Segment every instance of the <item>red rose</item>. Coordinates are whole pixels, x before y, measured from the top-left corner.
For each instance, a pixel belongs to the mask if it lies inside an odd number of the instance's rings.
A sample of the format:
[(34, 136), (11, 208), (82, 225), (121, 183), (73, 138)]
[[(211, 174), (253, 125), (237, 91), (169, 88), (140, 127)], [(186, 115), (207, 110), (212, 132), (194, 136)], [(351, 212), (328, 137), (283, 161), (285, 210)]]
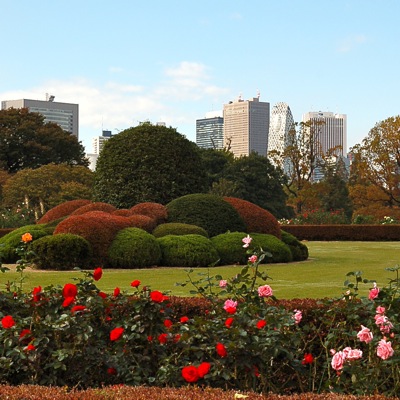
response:
[(32, 293), (33, 295), (33, 301), (36, 302), (40, 300), (40, 294), (42, 290), (41, 286), (39, 286), (34, 288)]
[(202, 378), (209, 373), (211, 367), (210, 363), (206, 362), (203, 362), (198, 366), (197, 371), (200, 378)]
[(181, 340), (181, 335), (180, 334), (176, 334), (174, 337), (174, 341), (175, 343), (179, 342), (180, 338)]
[(225, 325), (228, 329), (229, 328), (231, 327), (233, 322), (234, 322), (234, 318), (227, 318), (225, 322)]
[(226, 357), (227, 355), (227, 351), (225, 345), (221, 343), (217, 343), (216, 348), (217, 354), (222, 358)]
[(117, 287), (115, 288), (113, 293), (114, 297), (116, 297), (120, 295), (120, 289), (121, 288)]
[(75, 297), (66, 297), (62, 304), (63, 307), (67, 307), (75, 301)]
[(314, 360), (313, 356), (311, 355), (313, 354), (307, 353), (304, 356), (303, 361), (302, 359), (302, 364), (304, 365), (311, 364)]
[(116, 341), (121, 338), (122, 335), (124, 331), (124, 328), (122, 327), (116, 327), (118, 328), (114, 328), (110, 333), (110, 340), (112, 341)]
[(36, 347), (34, 345), (30, 344), (23, 349), (26, 351), (32, 351), (36, 349)]
[(160, 292), (158, 291), (153, 291), (150, 293), (150, 297), (152, 301), (156, 303), (160, 303), (169, 298), (165, 296)]
[(182, 369), (182, 376), (187, 382), (192, 383), (197, 382), (199, 378), (199, 376), (197, 368), (194, 366), (187, 366)]
[(168, 330), (173, 324), (173, 322), (171, 320), (167, 319), (165, 320), (164, 321), (164, 325)]
[(259, 320), (256, 325), (257, 328), (260, 329), (264, 328), (266, 325), (267, 324), (265, 320)]
[(158, 336), (158, 340), (160, 344), (164, 344), (167, 343), (167, 334), (165, 333), (163, 333)]
[(111, 367), (107, 369), (107, 373), (110, 375), (115, 375), (117, 374), (117, 370), (114, 368)]
[(182, 323), (187, 323), (189, 320), (190, 319), (186, 316), (182, 317), (180, 319), (181, 324)]
[(93, 275), (93, 279), (96, 281), (100, 280), (102, 276), (103, 272), (102, 268), (99, 267), (95, 269)]
[(8, 315), (6, 316), (4, 316), (1, 321), (2, 327), (6, 329), (13, 327), (15, 324), (15, 322), (12, 316)]
[(84, 311), (86, 308), (86, 306), (82, 305), (75, 305), (75, 306), (71, 308), (71, 313), (79, 312), (80, 311)]
[(69, 284), (65, 284), (63, 290), (63, 297), (65, 298), (72, 297), (76, 297), (77, 293), (77, 287), (75, 284), (67, 283)]
[(135, 288), (137, 288), (140, 284), (141, 283), (140, 280), (135, 280), (131, 282), (131, 286)]
[(103, 299), (106, 299), (107, 298), (107, 294), (101, 291), (97, 294)]
[(26, 328), (27, 329), (23, 329), (20, 334), (19, 337), (20, 340), (24, 339), (26, 335), (27, 337), (29, 334), (29, 337), (32, 333), (31, 330)]

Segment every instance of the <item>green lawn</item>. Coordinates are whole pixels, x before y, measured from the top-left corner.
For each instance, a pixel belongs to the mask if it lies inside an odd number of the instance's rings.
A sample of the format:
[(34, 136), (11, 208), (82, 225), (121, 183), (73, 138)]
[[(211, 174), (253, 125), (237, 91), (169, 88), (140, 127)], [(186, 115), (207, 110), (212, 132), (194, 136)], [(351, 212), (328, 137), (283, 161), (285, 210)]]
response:
[[(394, 277), (393, 273), (384, 270), (400, 263), (400, 242), (305, 242), (309, 248), (310, 258), (305, 262), (286, 264), (273, 264), (260, 267), (266, 270), (272, 279), (267, 283), (272, 287), (277, 298), (316, 298), (340, 296), (343, 292), (343, 284), (346, 278), (346, 274), (351, 271), (362, 271), (364, 278), (377, 280), (378, 286), (384, 286), (390, 277)], [(122, 290), (132, 292), (130, 282), (136, 279), (155, 290), (168, 291), (174, 295), (185, 296), (189, 295), (190, 286), (184, 287), (175, 286), (175, 282), (183, 282), (188, 279), (184, 268), (158, 268), (154, 269), (124, 270), (104, 270), (103, 277), (98, 283), (98, 288), (110, 294), (117, 285)], [(43, 288), (50, 284), (61, 285), (69, 282), (74, 283), (73, 278), (82, 276), (80, 272), (25, 271), (24, 289), (28, 290), (40, 284)], [(235, 266), (210, 268), (211, 274), (221, 274), (225, 280), (232, 277), (241, 267)], [(11, 282), (18, 278), (19, 274), (9, 271), (0, 275), (0, 290), (4, 290), (6, 281)], [(197, 279), (197, 271), (206, 273), (207, 269), (202, 268), (195, 271), (192, 278)], [(361, 294), (367, 294), (369, 285), (362, 285)]]

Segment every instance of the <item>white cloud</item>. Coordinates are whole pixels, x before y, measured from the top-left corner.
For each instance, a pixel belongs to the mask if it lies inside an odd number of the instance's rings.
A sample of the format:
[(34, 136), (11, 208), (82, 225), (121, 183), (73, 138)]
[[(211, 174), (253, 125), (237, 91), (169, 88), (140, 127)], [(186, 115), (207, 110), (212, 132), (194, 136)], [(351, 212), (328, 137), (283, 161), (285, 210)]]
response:
[(365, 35), (353, 35), (343, 39), (339, 45), (337, 50), (342, 53), (346, 53), (351, 51), (356, 47), (361, 44), (366, 43), (367, 39)]

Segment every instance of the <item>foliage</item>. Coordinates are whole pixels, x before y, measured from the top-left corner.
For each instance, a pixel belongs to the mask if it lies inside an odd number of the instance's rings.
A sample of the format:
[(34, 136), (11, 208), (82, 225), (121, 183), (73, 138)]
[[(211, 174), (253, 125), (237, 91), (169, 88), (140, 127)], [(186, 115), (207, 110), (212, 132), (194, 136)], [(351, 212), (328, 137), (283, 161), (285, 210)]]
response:
[(241, 244), (241, 239), (247, 234), (243, 232), (227, 232), (212, 237), (211, 241), (217, 252), (219, 256), (219, 264), (224, 265), (238, 264), (241, 265), (246, 264), (247, 260), (247, 252), (242, 243)]
[(80, 207), (74, 210), (70, 215), (80, 215), (93, 211), (99, 211), (112, 214), (111, 213), (115, 211), (116, 209), (115, 207), (109, 204), (101, 202), (91, 202), (91, 203), (83, 205)]
[(287, 245), (288, 245), (292, 254), (293, 261), (303, 261), (307, 259), (309, 255), (308, 248), (305, 244), (301, 242), (293, 235), (283, 230), (281, 230), (281, 240)]
[(0, 228), (15, 228), (35, 223), (36, 219), (34, 210), (21, 206), (15, 209), (7, 208), (0, 209)]
[(139, 214), (148, 216), (155, 220), (157, 224), (163, 223), (167, 220), (168, 214), (167, 208), (163, 205), (158, 203), (150, 202), (146, 202), (142, 203), (139, 203), (129, 209), (135, 214)]
[(127, 228), (118, 232), (109, 249), (108, 256), (107, 265), (112, 268), (141, 268), (158, 265), (161, 259), (161, 252), (159, 244), (154, 236), (139, 228)]
[(192, 234), (186, 235), (169, 235), (157, 238), (157, 240), (160, 246), (162, 255), (161, 262), (162, 266), (200, 267), (208, 266), (218, 261), (218, 254), (210, 240), (202, 235)]
[(280, 220), (281, 224), (286, 225), (286, 224), (303, 225), (321, 225), (344, 224), (348, 224), (349, 221), (343, 210), (326, 211), (321, 209), (312, 209), (314, 210), (304, 212), (298, 215), (294, 218), (290, 220)]
[(70, 215), (74, 211), (79, 208), (90, 203), (90, 200), (82, 199), (73, 200), (64, 202), (54, 207), (45, 213), (37, 222), (38, 224), (47, 223), (51, 222)]
[(236, 209), (220, 197), (208, 194), (194, 194), (181, 197), (174, 200), (167, 204), (168, 216), (168, 222), (176, 222), (196, 225), (205, 229), (210, 237), (229, 231), (245, 231), (245, 226)]
[(30, 112), (27, 108), (17, 109), (11, 108), (6, 110), (0, 110), (0, 168), (12, 173), (28, 168), (37, 168), (50, 163), (88, 166), (88, 161), (85, 157), (84, 148), (74, 135), (65, 131), (58, 125), (54, 123), (44, 123), (44, 117), (40, 113)]
[(134, 214), (126, 218), (129, 220), (130, 226), (140, 228), (144, 230), (149, 233), (152, 233), (156, 226), (156, 220), (146, 215)]
[(266, 259), (267, 262), (280, 263), (287, 263), (293, 261), (293, 257), (289, 246), (275, 236), (269, 234), (251, 233), (251, 237), (253, 238), (253, 244), (254, 248), (261, 248), (268, 252), (272, 255)]
[(32, 244), (31, 249), (33, 253), (32, 257), (30, 259), (36, 269), (47, 270), (72, 270), (75, 268), (90, 267), (92, 265), (92, 250), (88, 241), (82, 237), (77, 235), (66, 233), (67, 234), (49, 235), (35, 240)]
[(178, 223), (166, 223), (159, 225), (153, 230), (152, 234), (156, 237), (162, 237), (168, 235), (181, 235), (194, 234), (201, 235), (205, 237), (209, 237), (208, 236), (207, 232), (202, 228), (198, 226), (190, 224)]
[(119, 208), (129, 208), (138, 203), (151, 202), (165, 204), (173, 199), (187, 194), (200, 192), (205, 189), (206, 181), (206, 173), (201, 161), (197, 146), (174, 129), (161, 126), (155, 126), (148, 123), (144, 123), (136, 127), (123, 131), (106, 142), (97, 162), (96, 172), (95, 195), (98, 201), (108, 202)]
[(276, 218), (268, 211), (252, 203), (245, 200), (240, 199), (231, 197), (224, 197), (224, 200), (231, 204), (237, 211), (244, 222), (246, 226), (246, 232), (266, 233), (271, 234), (279, 238), (281, 234), (280, 230), (280, 226)]
[(8, 263), (15, 263), (18, 259), (18, 254), (16, 254), (16, 250), (21, 242), (21, 236), (26, 232), (30, 232), (34, 241), (35, 240), (50, 234), (45, 230), (45, 225), (41, 224), (39, 225), (27, 225), (16, 229), (12, 231), (4, 236), (0, 238), (0, 246), (1, 258), (3, 262)]
[(39, 218), (48, 210), (66, 201), (81, 198), (90, 199), (92, 194), (93, 178), (93, 173), (87, 167), (79, 166), (48, 164), (35, 169), (25, 168), (12, 176), (5, 184), (3, 188), (3, 202), (5, 206), (14, 208), (16, 204), (24, 204), (26, 208), (30, 208), (34, 209)]

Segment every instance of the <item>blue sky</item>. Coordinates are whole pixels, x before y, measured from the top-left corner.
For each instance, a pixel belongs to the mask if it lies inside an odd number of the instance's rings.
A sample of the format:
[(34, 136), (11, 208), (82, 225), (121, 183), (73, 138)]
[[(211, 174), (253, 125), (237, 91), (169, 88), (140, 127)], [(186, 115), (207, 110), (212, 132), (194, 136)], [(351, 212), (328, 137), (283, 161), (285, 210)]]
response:
[(300, 121), (303, 114), (309, 111), (329, 111), (348, 114), (348, 147), (361, 142), (378, 121), (400, 114), (400, 1), (396, 0), (274, 0), (231, 1), (223, 0), (167, 0), (117, 0), (106, 2), (87, 0), (50, 1), (46, 0), (0, 0), (1, 57), (0, 62), (0, 101), (24, 98), (45, 100), (46, 92), (55, 95), (55, 101), (78, 103), (80, 108), (80, 138), (88, 153), (92, 151), (91, 138), (101, 134), (101, 129), (109, 129), (115, 133), (144, 121), (165, 122), (195, 142), (195, 120), (204, 117), (207, 112), (222, 109), (223, 104), (240, 96), (248, 100), (260, 92), (260, 100), (270, 102), (271, 106), (280, 101), (288, 103), (296, 121)]

